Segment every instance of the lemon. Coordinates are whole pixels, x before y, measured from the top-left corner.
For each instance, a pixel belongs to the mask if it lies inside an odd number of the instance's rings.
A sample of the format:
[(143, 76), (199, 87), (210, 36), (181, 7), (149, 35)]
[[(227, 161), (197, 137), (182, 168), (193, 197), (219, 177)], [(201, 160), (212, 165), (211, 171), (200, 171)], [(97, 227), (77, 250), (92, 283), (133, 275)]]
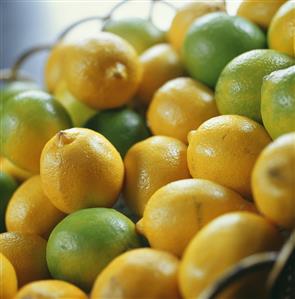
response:
[(242, 259), (256, 253), (278, 250), (282, 242), (279, 232), (276, 227), (264, 218), (254, 214), (246, 212), (233, 212), (219, 217), (215, 219), (203, 228), (193, 239), (190, 243), (185, 252), (180, 266), (179, 281), (181, 292), (185, 299), (198, 298), (202, 291), (222, 275), (227, 270)]
[(19, 93), (9, 99), (5, 104), (1, 113), (0, 121), (1, 131), (1, 136), (0, 141), (2, 154), (17, 166), (26, 170), (32, 173), (39, 173), (40, 157), (42, 149), (48, 140), (56, 133), (60, 130), (71, 127), (72, 123), (70, 117), (66, 111), (52, 96), (47, 93), (42, 91), (35, 90), (33, 91), (27, 91)]
[(140, 248), (126, 252), (116, 258), (104, 269), (102, 273), (98, 275), (91, 293), (91, 299), (107, 299), (111, 298), (122, 299), (130, 299), (134, 298), (149, 299), (180, 299), (180, 296), (177, 283), (177, 277), (179, 262), (175, 256), (165, 252), (148, 248)]
[(65, 215), (55, 207), (45, 195), (42, 189), (40, 176), (34, 176), (22, 184), (16, 191), (9, 202), (6, 213), (6, 226), (8, 231), (16, 231), (26, 233), (30, 233), (39, 235), (47, 239), (50, 233), (57, 223), (59, 223)]
[(252, 187), (255, 201), (259, 210), (267, 217), (284, 228), (291, 229), (295, 228), (295, 196), (294, 198), (295, 174), (294, 170), (295, 162), (295, 132), (283, 135), (267, 146), (262, 152), (256, 162), (252, 175)]
[(132, 146), (127, 153), (124, 159), (125, 171), (125, 178), (123, 191), (125, 200), (130, 209), (140, 216), (142, 216), (146, 203), (155, 191), (166, 184), (176, 180), (188, 178), (190, 177), (187, 165), (186, 156), (187, 148), (185, 144), (174, 138), (162, 136), (153, 136)]
[(255, 162), (263, 148), (271, 142), (269, 135), (261, 125), (245, 117), (234, 115), (225, 115), (212, 118), (204, 122), (197, 130), (193, 131), (189, 134), (188, 159), (188, 165), (191, 175), (196, 178), (208, 179), (234, 190), (247, 198), (251, 198), (251, 173), (254, 166)]
[(81, 128), (72, 128), (72, 129), (61, 131), (54, 136), (45, 146), (42, 152), (40, 164), (41, 164), (40, 172), (44, 193), (57, 208), (65, 213), (70, 213), (80, 209), (91, 207), (111, 207), (116, 201), (121, 190), (124, 174), (124, 166), (120, 154), (108, 140), (100, 134), (92, 130)]
[(18, 182), (22, 182), (32, 176), (29, 172), (22, 169), (13, 164), (11, 161), (4, 157), (1, 157), (0, 155), (0, 169), (5, 173), (11, 176)]
[(269, 76), (264, 77), (261, 92), (261, 111), (263, 123), (270, 136), (274, 139), (285, 133), (295, 131), (295, 66), (291, 66), (291, 67), (281, 70), (273, 72)]
[(135, 231), (135, 224), (125, 216), (118, 212), (112, 209), (100, 208), (93, 208), (91, 209), (84, 209), (71, 214), (62, 220), (54, 229), (49, 237), (46, 254), (48, 267), (53, 278), (68, 281), (88, 291), (92, 286), (96, 277), (107, 265), (110, 261), (123, 252), (140, 246), (140, 242), (138, 236)]
[(76, 98), (94, 109), (103, 109), (119, 107), (127, 103), (135, 93), (141, 80), (142, 70), (138, 57), (134, 49), (129, 43), (118, 36), (111, 33), (101, 32), (94, 38), (83, 39), (77, 42), (67, 49), (63, 66), (64, 70), (63, 73), (69, 92)]
[(261, 89), (264, 77), (274, 71), (286, 68), (295, 64), (295, 60), (285, 54), (272, 50), (267, 49), (262, 50), (260, 49), (247, 52), (233, 59), (223, 70), (218, 80), (216, 88), (216, 96), (215, 96), (218, 109), (221, 114), (236, 114), (246, 116), (258, 122), (262, 122), (261, 111)]
[(208, 87), (201, 83), (190, 78), (176, 78), (166, 83), (158, 89), (152, 100), (148, 109), (147, 118), (148, 123), (154, 135), (163, 135), (173, 137), (178, 139), (187, 144), (187, 136), (190, 131), (196, 128), (209, 118), (219, 115), (218, 114), (213, 92)]
[(152, 248), (164, 250), (181, 257), (187, 245), (197, 232), (205, 225), (215, 218), (221, 215), (229, 212), (242, 210), (255, 211), (254, 206), (245, 200), (237, 193), (229, 189), (211, 181), (199, 179), (187, 179), (173, 182), (164, 186), (156, 191), (149, 200), (144, 211), (143, 218), (137, 223), (137, 227), (147, 238)]

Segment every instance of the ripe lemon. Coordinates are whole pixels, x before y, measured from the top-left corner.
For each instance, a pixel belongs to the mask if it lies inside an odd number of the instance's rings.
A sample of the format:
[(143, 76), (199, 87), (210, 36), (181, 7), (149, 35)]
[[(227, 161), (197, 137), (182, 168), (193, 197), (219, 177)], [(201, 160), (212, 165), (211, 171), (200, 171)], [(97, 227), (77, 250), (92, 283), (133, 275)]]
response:
[(260, 28), (246, 19), (236, 16), (230, 16), (223, 12), (216, 12), (208, 14), (197, 19), (192, 25), (186, 35), (182, 51), (187, 71), (188, 71), (192, 78), (200, 81), (213, 88), (215, 86), (219, 76), (224, 67), (235, 57), (242, 53), (253, 49), (264, 48), (266, 43), (266, 39), (264, 34)]
[(221, 114), (236, 114), (246, 116), (258, 122), (262, 122), (261, 113), (261, 89), (264, 77), (274, 71), (286, 68), (295, 64), (295, 60), (285, 54), (272, 50), (267, 49), (262, 50), (260, 49), (247, 52), (233, 59), (223, 70), (218, 80), (216, 88), (216, 96), (215, 96), (218, 109)]
[(193, 131), (189, 134), (188, 159), (188, 164), (191, 175), (195, 178), (201, 178), (214, 181), (226, 187), (233, 189), (247, 198), (251, 198), (251, 173), (256, 160), (262, 150), (271, 140), (264, 128), (259, 124), (245, 117), (234, 115), (225, 115), (212, 118), (203, 123), (197, 130)]
[(190, 243), (185, 252), (180, 266), (179, 279), (180, 287), (183, 297), (189, 299), (194, 298), (198, 298), (202, 291), (222, 275), (227, 270), (242, 259), (256, 253), (268, 251), (278, 250), (282, 244), (280, 235), (276, 227), (264, 218), (254, 214), (246, 212), (233, 212), (219, 217), (215, 219), (203, 228), (193, 239)]
[(17, 292), (17, 278), (15, 270), (13, 266), (9, 260), (1, 253), (0, 254), (0, 298), (3, 299), (9, 299), (14, 298), (14, 297)]
[(187, 136), (190, 131), (199, 127), (205, 120), (218, 115), (218, 113), (213, 93), (208, 87), (190, 78), (176, 78), (166, 83), (161, 87), (158, 90), (154, 96), (148, 110), (147, 116), (147, 120), (152, 132), (156, 135), (163, 135), (173, 137), (178, 139), (187, 144)]
[(100, 32), (96, 38), (84, 39), (69, 47), (65, 56), (64, 67), (64, 76), (68, 88), (74, 97), (91, 107), (95, 109), (103, 109), (119, 107), (128, 102), (136, 92), (142, 73), (140, 62), (134, 49), (129, 43), (118, 36), (111, 33)]
[(190, 177), (187, 165), (186, 157), (187, 149), (186, 145), (180, 141), (174, 138), (162, 136), (153, 136), (132, 146), (127, 153), (124, 160), (125, 168), (124, 197), (128, 205), (137, 215), (142, 216), (146, 204), (153, 193), (161, 187), (173, 181)]
[(22, 184), (16, 191), (9, 202), (6, 213), (6, 226), (8, 231), (15, 231), (40, 235), (46, 239), (48, 238), (50, 233), (55, 226), (65, 215), (55, 207), (45, 195), (42, 189), (40, 176), (34, 176)]
[(67, 50), (70, 46), (70, 44), (62, 42), (60, 42), (54, 46), (50, 52), (46, 62), (44, 72), (45, 84), (49, 92), (54, 93), (54, 92), (57, 87), (59, 83), (64, 77), (64, 65), (65, 57), (67, 54)]
[(54, 91), (54, 95), (57, 101), (58, 101), (62, 104), (69, 114), (72, 120), (75, 127), (80, 127), (84, 125), (86, 121), (90, 119), (91, 117), (97, 113), (97, 111), (89, 107), (85, 104), (78, 100), (69, 92), (65, 81), (61, 80), (57, 85)]
[(295, 56), (294, 43), (294, 38), (295, 20), (294, 16), (295, 12), (295, 8), (294, 1), (288, 1), (282, 5), (274, 16), (271, 22), (268, 32), (268, 40), (269, 48), (277, 50), (283, 52), (292, 56)]
[(260, 155), (255, 165), (252, 175), (252, 187), (255, 201), (259, 210), (266, 216), (282, 227), (289, 229), (295, 228), (295, 174), (294, 170), (295, 164), (295, 132), (293, 132), (280, 137), (265, 148)]
[(60, 130), (71, 127), (72, 123), (68, 114), (61, 104), (56, 101), (52, 96), (45, 92), (36, 90), (34, 91), (26, 91), (18, 94), (10, 98), (5, 104), (0, 118), (1, 134), (0, 142), (2, 154), (19, 167), (33, 173), (39, 173), (39, 168), (41, 151), (48, 140), (56, 133)]
[(285, 133), (295, 131), (295, 66), (274, 72), (264, 78), (261, 93), (261, 111), (263, 123), (270, 136), (274, 139)]
[(237, 15), (241, 16), (266, 29), (268, 28), (273, 17), (279, 8), (286, 0), (259, 1), (255, 0), (243, 0), (240, 4), (237, 11)]
[(107, 299), (111, 298), (122, 299), (132, 299), (136, 298), (145, 299), (180, 299), (180, 296), (177, 283), (177, 277), (179, 262), (175, 256), (166, 252), (148, 248), (141, 248), (132, 250), (121, 255), (114, 259), (103, 271), (97, 278), (91, 293), (91, 299)]
[(225, 5), (224, 1), (214, 0), (216, 1), (210, 1), (194, 2), (188, 3), (179, 8), (174, 17), (168, 32), (168, 39), (172, 46), (180, 53), (184, 40), (186, 34), (192, 23), (198, 18), (202, 16), (211, 12), (220, 11), (225, 11)]
[(49, 238), (46, 252), (48, 267), (53, 278), (68, 281), (88, 291), (92, 286), (96, 277), (109, 262), (121, 253), (133, 248), (139, 247), (140, 243), (138, 235), (136, 233), (134, 223), (122, 214), (112, 209), (100, 208), (92, 208), (78, 211), (69, 215), (60, 222), (53, 230)]
[(21, 182), (22, 182), (31, 177), (31, 174), (27, 171), (20, 168), (15, 165), (10, 161), (4, 157), (1, 157), (0, 155), (0, 169), (5, 173), (13, 177), (16, 181)]
[(75, 286), (71, 284), (64, 281), (54, 280), (43, 280), (39, 281), (36, 281), (28, 284), (23, 287), (19, 290), (17, 294), (14, 298), (17, 299), (25, 299), (27, 298), (38, 299), (88, 299), (87, 295), (81, 290)]
[(99, 112), (88, 121), (84, 126), (98, 132), (103, 135), (114, 145), (121, 155), (123, 157), (124, 157), (129, 148), (134, 144), (150, 136), (150, 134), (148, 130), (143, 117), (133, 110), (126, 107), (121, 107), (123, 108), (110, 109)]
[(170, 80), (183, 75), (184, 73), (184, 69), (180, 60), (179, 54), (168, 44), (160, 44), (152, 47), (146, 50), (140, 57), (140, 61), (143, 67), (143, 76), (137, 92), (137, 97), (142, 104), (148, 105), (157, 89), (163, 85), (166, 82)]
[(124, 166), (120, 155), (115, 148), (104, 136), (91, 130), (82, 128), (73, 128), (58, 133), (46, 144), (42, 152), (40, 172), (44, 193), (58, 209), (66, 213), (70, 213), (83, 208), (100, 206), (105, 207), (111, 207), (117, 199), (122, 187), (124, 172)]
[(0, 234), (0, 253), (4, 254), (9, 260), (14, 267), (17, 275), (18, 283), (19, 287), (20, 287), (32, 281), (43, 279), (45, 279), (49, 277), (46, 261), (46, 241), (38, 235), (21, 233), (19, 232), (8, 232)]
[(151, 197), (148, 202), (144, 211), (143, 218), (137, 223), (137, 227), (147, 238), (152, 248), (164, 250), (181, 257), (188, 243), (201, 228), (215, 218), (221, 215), (229, 212), (242, 210), (255, 211), (254, 206), (245, 200), (237, 193), (229, 189), (211, 181), (199, 179), (187, 179), (170, 183), (157, 190)]
[(0, 173), (0, 233), (5, 231), (6, 230), (5, 225), (5, 215), (8, 203), (13, 193), (17, 188), (17, 184), (13, 177), (6, 173), (1, 170)]
[(140, 54), (150, 47), (156, 44), (160, 43), (164, 41), (164, 32), (158, 29), (154, 24), (147, 20), (141, 18), (133, 17), (128, 18), (124, 18), (120, 19), (110, 20), (104, 25), (104, 31), (110, 32), (115, 34), (121, 37), (130, 43), (134, 47), (138, 54)]

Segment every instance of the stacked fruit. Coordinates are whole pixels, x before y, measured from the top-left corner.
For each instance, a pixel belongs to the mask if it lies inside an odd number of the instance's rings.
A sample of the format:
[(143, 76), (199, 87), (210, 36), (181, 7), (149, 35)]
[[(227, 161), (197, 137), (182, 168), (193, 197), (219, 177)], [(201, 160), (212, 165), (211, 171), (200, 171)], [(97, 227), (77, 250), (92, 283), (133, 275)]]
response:
[[(223, 1), (189, 3), (176, 13), (167, 35), (148, 21), (135, 18), (109, 21), (95, 37), (76, 41), (63, 40), (52, 49), (45, 67), (46, 93), (32, 83), (16, 81), (5, 85), (1, 92), (1, 147), (0, 200), (1, 231), (0, 238), (0, 298), (103, 298), (108, 299), (199, 298), (202, 292), (239, 261), (256, 253), (279, 250), (283, 244), (282, 228), (285, 236), (295, 228), (295, 75), (293, 39), (295, 6), (293, 1), (243, 1), (236, 16), (227, 15)], [(247, 296), (244, 284), (234, 288), (228, 298), (254, 298), (264, 290), (264, 286), (247, 283)], [(267, 38), (260, 26), (267, 30)]]

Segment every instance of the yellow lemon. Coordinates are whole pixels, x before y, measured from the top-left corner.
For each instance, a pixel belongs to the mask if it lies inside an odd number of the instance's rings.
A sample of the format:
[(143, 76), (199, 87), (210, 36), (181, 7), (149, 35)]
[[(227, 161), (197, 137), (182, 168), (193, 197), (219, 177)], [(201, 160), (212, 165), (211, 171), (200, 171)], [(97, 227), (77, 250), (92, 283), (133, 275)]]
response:
[(279, 8), (286, 0), (259, 1), (255, 0), (242, 0), (239, 6), (237, 11), (237, 15), (241, 16), (266, 29), (269, 25), (272, 19), (276, 12)]
[(182, 47), (186, 33), (193, 22), (198, 18), (204, 15), (212, 12), (221, 11), (225, 11), (225, 2), (221, 0), (215, 0), (211, 1), (207, 0), (208, 1), (196, 2), (192, 2), (185, 5), (180, 8), (175, 15), (172, 21), (170, 28), (168, 32), (168, 40), (177, 51), (180, 51)]
[(81, 40), (68, 48), (64, 63), (64, 76), (69, 90), (73, 95), (76, 98), (94, 109), (103, 109), (119, 107), (127, 103), (135, 93), (141, 78), (142, 72), (141, 65), (134, 49), (129, 43), (118, 36), (111, 33), (100, 32), (96, 38), (90, 38)]
[(17, 278), (15, 270), (13, 266), (9, 260), (1, 253), (0, 254), (0, 299), (9, 299), (13, 298), (17, 291)]
[(190, 78), (176, 78), (166, 83), (161, 87), (158, 90), (154, 96), (148, 110), (147, 119), (152, 132), (156, 135), (163, 135), (173, 137), (178, 139), (187, 144), (187, 136), (190, 131), (197, 128), (206, 120), (219, 114), (215, 102), (213, 92), (208, 87), (201, 83)]
[(91, 294), (91, 299), (108, 299), (112, 298), (121, 299), (133, 299), (137, 298), (144, 299), (180, 299), (177, 282), (177, 274), (179, 263), (176, 257), (168, 253), (148, 248), (141, 248), (127, 252), (114, 259), (103, 271), (97, 278)]
[(270, 25), (268, 32), (268, 42), (269, 48), (277, 50), (283, 52), (292, 56), (295, 56), (294, 40), (295, 20), (295, 5), (294, 1), (288, 1), (283, 5), (282, 5), (273, 18)]
[(14, 178), (19, 182), (22, 182), (31, 177), (31, 174), (27, 171), (20, 168), (15, 165), (10, 161), (4, 157), (1, 157), (0, 155), (0, 170), (10, 175)]
[(20, 287), (32, 281), (41, 279), (45, 279), (49, 277), (49, 273), (47, 268), (46, 259), (46, 240), (37, 235), (32, 234), (28, 234), (17, 232), (8, 232), (0, 234), (0, 253), (4, 254), (9, 260), (14, 267), (16, 272), (19, 286)]
[(229, 212), (242, 210), (255, 211), (254, 206), (245, 200), (237, 193), (229, 189), (211, 181), (199, 179), (187, 179), (170, 183), (161, 188), (154, 193), (149, 200), (144, 211), (143, 218), (137, 223), (137, 227), (147, 238), (152, 248), (168, 251), (178, 256), (181, 256), (187, 245), (197, 232), (206, 224), (215, 218), (221, 215)]
[(65, 215), (55, 207), (45, 195), (42, 189), (40, 176), (34, 176), (22, 184), (15, 192), (9, 202), (6, 212), (6, 226), (8, 231), (16, 231), (26, 233), (30, 233), (39, 235), (47, 239), (50, 233), (57, 223), (59, 223)]
[(258, 208), (264, 215), (283, 227), (289, 229), (295, 228), (295, 161), (295, 132), (281, 136), (269, 145), (263, 150), (256, 163), (252, 175), (252, 185), (254, 198)]
[(187, 166), (186, 157), (187, 148), (185, 144), (178, 140), (170, 137), (160, 136), (153, 136), (132, 146), (127, 153), (124, 160), (125, 168), (124, 197), (129, 207), (137, 214), (142, 216), (146, 204), (153, 193), (161, 187), (173, 181), (190, 177)]
[(113, 145), (102, 135), (92, 130), (81, 128), (72, 128), (72, 129), (61, 131), (54, 136), (45, 146), (42, 152), (40, 164), (41, 164), (40, 172), (44, 193), (58, 209), (66, 213), (70, 213), (83, 208), (92, 207), (111, 207), (117, 199), (122, 187), (124, 172), (124, 166), (120, 155)]
[(42, 281), (37, 281), (30, 283), (26, 285), (20, 289), (14, 299), (28, 299), (26, 298), (35, 299), (88, 299), (87, 295), (81, 290), (75, 286), (67, 282), (59, 280), (40, 280)]
[(191, 175), (195, 178), (201, 178), (214, 181), (226, 187), (233, 189), (247, 198), (251, 198), (251, 173), (256, 160), (262, 150), (271, 140), (264, 128), (256, 122), (243, 116), (233, 115), (222, 115), (210, 119), (204, 122), (197, 130), (193, 131), (189, 134), (188, 159), (188, 165)]
[(184, 73), (184, 67), (183, 67), (178, 54), (169, 44), (158, 44), (146, 50), (140, 57), (140, 61), (143, 67), (143, 76), (137, 92), (137, 97), (142, 104), (148, 105), (157, 89), (165, 83), (170, 80), (183, 75)]
[(264, 218), (255, 214), (246, 212), (233, 212), (219, 217), (215, 219), (203, 228), (193, 239), (188, 246), (185, 252), (180, 266), (179, 279), (181, 293), (185, 299), (198, 298), (202, 291), (222, 275), (227, 270), (242, 259), (256, 253), (268, 251), (278, 250), (282, 243), (280, 235), (276, 227)]

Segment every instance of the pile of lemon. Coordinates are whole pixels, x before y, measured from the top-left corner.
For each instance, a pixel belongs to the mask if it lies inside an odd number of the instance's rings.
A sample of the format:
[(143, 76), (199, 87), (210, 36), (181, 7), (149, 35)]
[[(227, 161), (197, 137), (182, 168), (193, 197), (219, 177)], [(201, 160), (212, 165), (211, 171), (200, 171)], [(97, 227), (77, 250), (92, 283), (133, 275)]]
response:
[[(285, 238), (295, 227), (295, 70), (294, 49), (295, 7), (293, 1), (242, 1), (236, 16), (227, 15), (223, 1), (191, 2), (178, 10), (167, 33), (160, 30), (147, 20), (131, 18), (108, 21), (97, 36), (71, 41), (64, 39), (51, 50), (45, 68), (46, 92), (31, 82), (17, 81), (6, 84), (1, 91), (0, 125), (1, 129), (0, 216), (0, 299), (51, 298), (149, 299), (198, 298), (213, 283), (239, 261), (256, 253), (280, 250)], [(247, 286), (252, 298), (263, 292), (264, 285)], [(245, 298), (241, 285), (229, 298)]]

